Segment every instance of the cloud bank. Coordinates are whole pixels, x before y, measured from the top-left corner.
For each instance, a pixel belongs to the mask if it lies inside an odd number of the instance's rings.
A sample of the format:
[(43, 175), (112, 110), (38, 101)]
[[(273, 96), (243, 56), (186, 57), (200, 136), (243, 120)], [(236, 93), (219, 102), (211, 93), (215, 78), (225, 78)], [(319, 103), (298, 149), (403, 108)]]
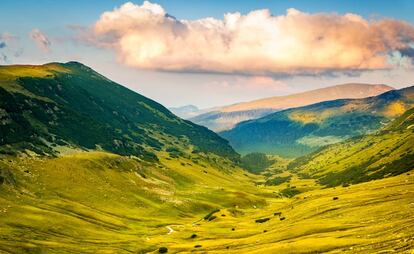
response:
[[(396, 64), (412, 65), (414, 34), (414, 28), (411, 24), (396, 20), (386, 19), (369, 21), (360, 16), (353, 14), (342, 15), (331, 13), (310, 14), (294, 9), (288, 9), (285, 15), (275, 16), (266, 9), (253, 11), (243, 15), (237, 12), (225, 14), (223, 19), (207, 18), (196, 20), (179, 20), (168, 14), (162, 6), (145, 1), (141, 6), (129, 2), (111, 11), (103, 13), (92, 28), (92, 35), (89, 39), (95, 46), (113, 49), (121, 63), (135, 68), (174, 71), (236, 73), (263, 75), (275, 73), (300, 74), (317, 74), (326, 72), (386, 69), (393, 68)], [(46, 48), (50, 43), (42, 40), (41, 45)]]
[(50, 41), (46, 35), (38, 29), (33, 29), (30, 33), (29, 35), (32, 40), (35, 41), (35, 42), (39, 49), (46, 53), (49, 53), (50, 51), (51, 42)]

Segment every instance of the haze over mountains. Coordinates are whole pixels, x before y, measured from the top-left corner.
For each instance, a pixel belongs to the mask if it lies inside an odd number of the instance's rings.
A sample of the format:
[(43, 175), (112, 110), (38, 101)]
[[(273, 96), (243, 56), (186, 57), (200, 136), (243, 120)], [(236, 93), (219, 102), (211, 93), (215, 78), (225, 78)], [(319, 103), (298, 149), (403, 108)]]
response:
[(240, 123), (230, 130), (222, 132), (221, 135), (230, 141), (234, 148), (241, 153), (248, 153), (253, 151), (294, 157), (306, 154), (328, 144), (336, 143), (351, 137), (370, 133), (379, 129), (389, 121), (401, 115), (407, 110), (414, 106), (414, 86), (402, 89), (389, 91), (377, 96), (360, 99), (341, 99), (321, 102), (307, 106), (289, 109), (270, 114), (261, 118)]
[(177, 107), (173, 107), (167, 108), (171, 111), (176, 115), (182, 118), (187, 119), (197, 115), (200, 110), (196, 106), (192, 105), (184, 105), (186, 106)]
[(192, 122), (205, 126), (214, 131), (222, 131), (230, 129), (240, 122), (261, 117), (276, 111), (308, 105), (324, 101), (349, 98), (363, 98), (373, 96), (392, 90), (391, 86), (380, 84), (360, 84), (354, 83), (352, 84), (345, 84), (328, 87), (284, 96), (278, 96), (272, 97), (220, 107), (200, 111), (198, 115), (189, 118)]

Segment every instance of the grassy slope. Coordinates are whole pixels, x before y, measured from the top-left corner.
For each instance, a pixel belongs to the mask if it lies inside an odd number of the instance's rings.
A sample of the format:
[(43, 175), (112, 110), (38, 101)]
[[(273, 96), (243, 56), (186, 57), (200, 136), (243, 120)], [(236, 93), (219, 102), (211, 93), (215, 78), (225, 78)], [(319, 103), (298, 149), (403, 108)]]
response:
[[(156, 253), (159, 247), (166, 246), (170, 253), (208, 252), (213, 253), (282, 253), (341, 252), (375, 253), (388, 250), (402, 251), (412, 249), (414, 242), (414, 216), (414, 172), (371, 182), (336, 188), (322, 188), (314, 182), (294, 177), (290, 182), (305, 192), (290, 198), (280, 198), (280, 191), (285, 188), (285, 184), (278, 186), (255, 185), (254, 182), (263, 182), (261, 176), (250, 175), (239, 169), (228, 171), (216, 167), (212, 160), (198, 158), (199, 164), (185, 158), (171, 159), (163, 153), (159, 154), (162, 166), (157, 167), (143, 164), (133, 159), (100, 152), (84, 152), (53, 159), (5, 158), (1, 161), (2, 168), (8, 168), (14, 175), (15, 184), (0, 184), (0, 253)], [(217, 218), (206, 222), (202, 217), (217, 208), (222, 209), (214, 214)], [(254, 221), (261, 218), (271, 218), (267, 222), (260, 224)], [(285, 220), (281, 221), (278, 216), (273, 216), (273, 212), (281, 212)], [(198, 234), (194, 239), (191, 234)], [(169, 227), (175, 231), (170, 233)]]
[[(146, 239), (168, 233), (166, 226), (171, 225), (189, 224), (201, 218), (213, 209), (237, 205), (243, 208), (255, 205), (259, 207), (265, 204), (263, 196), (255, 194), (256, 189), (251, 181), (256, 176), (248, 176), (242, 169), (220, 168), (215, 161), (197, 157), (198, 163), (186, 158), (172, 159), (164, 153), (159, 154), (161, 164), (157, 166), (140, 162), (134, 159), (101, 152), (76, 153), (53, 159), (39, 158), (2, 158), (1, 167), (12, 173), (13, 181), (5, 181), (0, 187), (0, 251), (15, 253), (98, 253), (126, 253), (155, 248), (159, 245)], [(224, 165), (229, 162), (222, 160), (219, 165)]]
[[(299, 195), (294, 198), (271, 200), (269, 206), (263, 209), (242, 209), (243, 215), (239, 216), (232, 216), (228, 210), (221, 211), (227, 217), (221, 217), (213, 222), (203, 222), (196, 226), (187, 225), (174, 235), (167, 237), (159, 237), (155, 240), (164, 243), (175, 251), (187, 253), (194, 249), (195, 244), (203, 245), (200, 251), (208, 251), (208, 253), (324, 253), (328, 252), (337, 253), (341, 252), (358, 253), (400, 252), (407, 251), (413, 248), (414, 235), (411, 229), (414, 224), (413, 211), (414, 177), (405, 175), (344, 188), (315, 190)], [(267, 223), (259, 224), (254, 222), (260, 218), (271, 218)], [(281, 212), (285, 218), (282, 222), (277, 216), (273, 216), (273, 212)], [(187, 238), (194, 231), (201, 237), (194, 240)], [(332, 198), (339, 197), (338, 201)], [(230, 230), (234, 227), (235, 231)]]
[(413, 148), (414, 140), (414, 108), (413, 108), (394, 121), (388, 126), (377, 133), (348, 140), (341, 143), (332, 145), (310, 155), (297, 159), (291, 163), (290, 168), (300, 173), (320, 180), (322, 184), (333, 186), (346, 183), (357, 183), (403, 173), (414, 168), (414, 152)]
[(297, 157), (312, 152), (325, 145), (338, 142), (354, 136), (366, 134), (377, 130), (383, 126), (383, 124), (399, 116), (414, 105), (414, 87), (410, 87), (404, 89), (387, 92), (378, 96), (361, 99), (339, 100), (323, 102), (304, 107), (285, 110), (255, 120), (243, 122), (237, 125), (234, 129), (220, 133), (223, 137), (227, 138), (237, 151), (244, 154), (249, 152), (256, 151), (286, 156)]
[[(230, 161), (212, 154), (199, 154), (185, 153), (176, 158), (175, 153), (157, 152), (161, 163), (156, 164), (108, 153), (72, 151), (61, 158), (2, 157), (0, 164), (2, 183), (0, 187), (0, 253), (156, 253), (160, 246), (168, 247), (170, 253), (281, 253), (348, 252), (352, 253), (409, 252), (414, 246), (414, 206), (414, 172), (408, 167), (394, 167), (395, 172), (409, 171), (405, 174), (344, 187), (326, 188), (313, 179), (303, 179), (302, 175), (285, 169), (289, 161), (275, 157), (276, 164), (261, 175), (252, 175), (234, 166)], [(411, 130), (413, 117), (410, 111), (390, 125), (389, 131), (403, 137), (399, 130)], [(291, 176), (288, 181), (272, 185), (266, 185), (266, 173), (272, 173), (279, 177)], [(204, 216), (218, 208), (213, 221), (202, 220)], [(255, 220), (269, 218), (267, 222), (257, 224)], [(273, 215), (280, 211), (285, 220)], [(393, 159), (393, 154), (386, 154), (383, 158)], [(288, 197), (294, 189), (296, 195)]]
[(83, 148), (92, 149), (99, 147), (105, 150), (125, 155), (132, 154), (139, 156), (145, 159), (154, 159), (153, 152), (170, 145), (193, 146), (199, 151), (212, 153), (234, 159), (239, 157), (226, 141), (207, 129), (177, 117), (161, 105), (122, 86), (105, 78), (91, 69), (79, 63), (71, 62), (64, 64), (55, 63), (38, 66), (0, 66), (0, 150), (4, 152), (26, 149), (34, 150), (39, 153), (52, 154), (56, 145), (70, 145)]

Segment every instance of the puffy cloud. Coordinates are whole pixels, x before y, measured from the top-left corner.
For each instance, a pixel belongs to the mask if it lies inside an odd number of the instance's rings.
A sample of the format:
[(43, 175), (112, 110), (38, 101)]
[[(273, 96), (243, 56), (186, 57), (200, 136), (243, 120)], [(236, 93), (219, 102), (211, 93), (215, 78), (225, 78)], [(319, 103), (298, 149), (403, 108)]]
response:
[(266, 9), (253, 11), (243, 15), (237, 12), (225, 14), (223, 19), (207, 18), (196, 20), (179, 20), (168, 14), (162, 6), (145, 1), (141, 6), (129, 2), (111, 11), (103, 13), (92, 29), (92, 36), (88, 40), (97, 46), (114, 49), (120, 62), (129, 66), (146, 69), (155, 69), (167, 71), (183, 71), (258, 74), (259, 75), (280, 73), (295, 74), (311, 74), (335, 71), (354, 71), (392, 68), (395, 61), (390, 61), (396, 51), (405, 57), (412, 57), (411, 52), (414, 39), (414, 28), (411, 24), (396, 20), (386, 19), (369, 21), (360, 16), (353, 14), (342, 15), (331, 13), (310, 14), (294, 9), (288, 9), (285, 15), (275, 16)]
[(29, 35), (32, 40), (35, 41), (36, 45), (42, 50), (47, 53), (51, 51), (50, 50), (51, 43), (47, 36), (42, 32), (38, 29), (33, 29), (30, 33)]

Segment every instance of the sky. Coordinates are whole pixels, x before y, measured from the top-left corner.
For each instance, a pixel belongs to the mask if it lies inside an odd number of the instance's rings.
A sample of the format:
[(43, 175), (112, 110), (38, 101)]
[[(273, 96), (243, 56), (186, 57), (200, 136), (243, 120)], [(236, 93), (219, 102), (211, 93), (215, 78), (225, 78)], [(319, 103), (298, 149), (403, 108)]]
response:
[(168, 107), (192, 104), (202, 108), (207, 108), (266, 97), (283, 95), (349, 82), (385, 84), (398, 88), (414, 85), (413, 59), (414, 53), (414, 1), (405, 0), (383, 1), (333, 1), (318, 0), (312, 1), (237, 1), (233, 0), (209, 1), (148, 1), (70, 0), (27, 0), (23, 1), (2, 0), (0, 4), (0, 64), (42, 64), (50, 62), (80, 61), (111, 79)]

